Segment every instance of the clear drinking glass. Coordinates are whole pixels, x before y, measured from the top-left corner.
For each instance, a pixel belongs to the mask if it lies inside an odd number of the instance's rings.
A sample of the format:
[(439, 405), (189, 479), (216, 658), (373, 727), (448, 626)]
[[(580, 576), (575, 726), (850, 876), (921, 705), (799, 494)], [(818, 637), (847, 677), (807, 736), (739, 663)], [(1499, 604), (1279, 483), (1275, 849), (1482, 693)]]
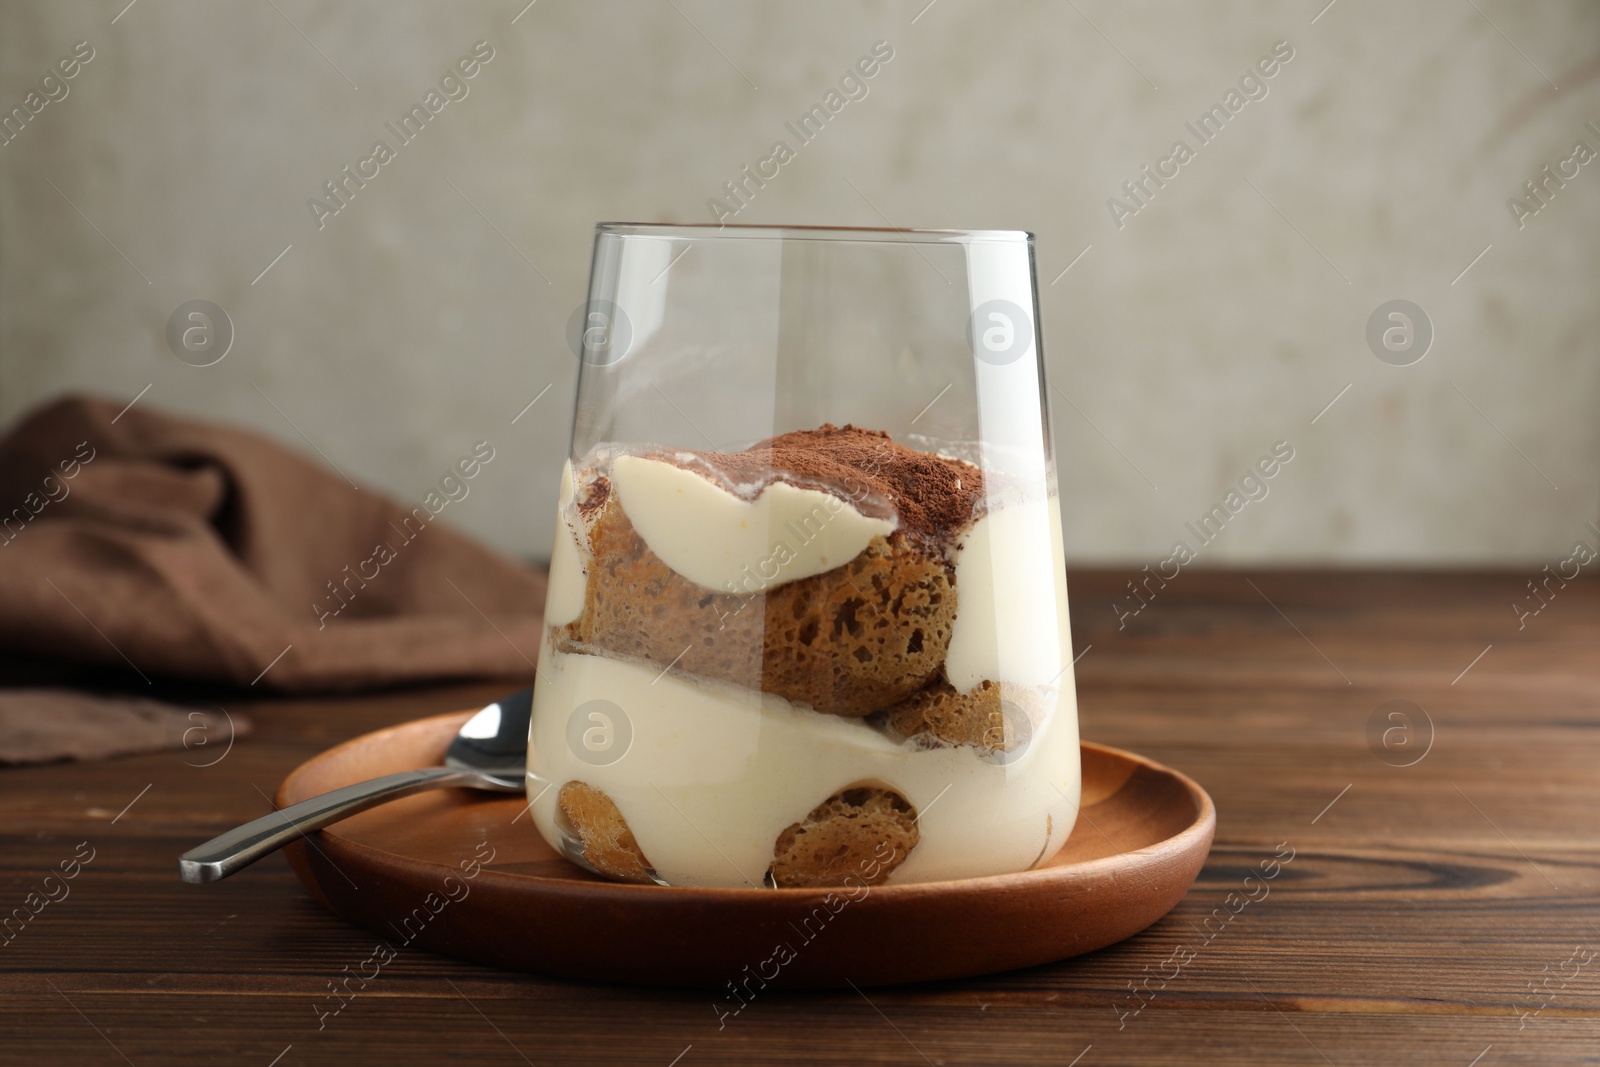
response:
[(727, 887), (855, 886), (940, 880), (1021, 871), (1047, 860), (1064, 843), (1077, 815), (1080, 780), (1075, 690), (1031, 236), (1022, 232), (604, 224), (597, 227), (587, 305), (572, 317), (568, 341), (581, 356), (575, 425), (562, 487), (531, 732), (528, 786), (534, 825), (553, 846), (580, 844), (586, 865), (616, 880)]

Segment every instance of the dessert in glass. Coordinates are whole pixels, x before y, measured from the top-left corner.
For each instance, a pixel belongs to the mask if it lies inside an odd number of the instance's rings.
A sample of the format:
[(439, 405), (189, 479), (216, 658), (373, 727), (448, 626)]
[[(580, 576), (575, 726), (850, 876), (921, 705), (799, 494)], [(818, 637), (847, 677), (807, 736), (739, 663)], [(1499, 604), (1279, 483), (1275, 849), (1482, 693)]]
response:
[(568, 337), (581, 359), (573, 442), (563, 476), (530, 738), (528, 788), (534, 825), (547, 840), (613, 880), (674, 885), (775, 888), (901, 884), (1024, 871), (1050, 858), (1066, 840), (1078, 812), (1079, 750), (1060, 523), (1039, 337), (1031, 234), (1017, 232), (600, 224), (587, 303), (574, 314)]

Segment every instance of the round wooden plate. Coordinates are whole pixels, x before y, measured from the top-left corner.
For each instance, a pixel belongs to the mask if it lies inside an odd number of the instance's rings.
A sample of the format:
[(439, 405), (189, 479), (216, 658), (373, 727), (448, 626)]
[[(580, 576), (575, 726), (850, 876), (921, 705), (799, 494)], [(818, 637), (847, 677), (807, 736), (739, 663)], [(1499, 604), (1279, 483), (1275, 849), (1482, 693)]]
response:
[[(732, 1011), (739, 990), (883, 984), (962, 977), (1042, 964), (1098, 949), (1140, 932), (1172, 909), (1190, 888), (1208, 854), (1216, 822), (1212, 800), (1193, 780), (1139, 756), (1084, 742), (1081, 815), (1062, 851), (1038, 869), (1015, 874), (956, 881), (834, 890), (665, 888), (611, 883), (570, 865), (543, 842), (525, 812), (525, 798), (456, 789), (422, 794), (363, 812), (287, 847), (291, 864), (315, 897), (337, 915), (369, 929), (395, 953), (409, 945), (490, 965), (587, 980), (724, 989)], [(302, 764), (285, 779), (275, 797), (281, 806), (378, 775), (437, 764), (468, 711), (419, 720), (353, 739)]]

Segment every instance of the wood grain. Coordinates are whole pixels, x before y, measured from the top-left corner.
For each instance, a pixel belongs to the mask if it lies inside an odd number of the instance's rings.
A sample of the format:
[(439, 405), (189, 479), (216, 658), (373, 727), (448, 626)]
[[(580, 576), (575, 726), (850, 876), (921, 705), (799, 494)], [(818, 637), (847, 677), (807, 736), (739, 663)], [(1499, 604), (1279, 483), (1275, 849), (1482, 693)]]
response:
[[(1471, 1064), (1600, 1063), (1600, 957), (1580, 967), (1575, 949), (1600, 950), (1600, 583), (1580, 578), (1520, 630), (1510, 608), (1530, 574), (1184, 572), (1121, 629), (1112, 606), (1132, 573), (1074, 573), (1071, 585), (1083, 735), (1172, 765), (1205, 785), (1219, 809), (1216, 845), (1196, 887), (1173, 913), (1134, 939), (1073, 961), (978, 979), (835, 993), (770, 994), (721, 1028), (707, 995), (523, 977), (407, 950), (320, 1031), (315, 1010), (332, 982), (370, 956), (373, 936), (335, 920), (307, 896), (280, 856), (214, 887), (178, 884), (174, 857), (194, 842), (262, 812), (285, 772), (319, 750), (377, 727), (491, 698), (506, 682), (336, 700), (221, 703), (251, 713), (257, 732), (209, 769), (216, 750), (0, 771), (0, 918), (88, 840), (96, 857), (0, 951), (0, 1064), (271, 1064), (479, 1061), (486, 1064), (640, 1063), (923, 1064), (1138, 1064)], [(1434, 744), (1415, 766), (1390, 766), (1368, 742), (1368, 718), (1388, 700), (1414, 701), (1432, 719)], [(1264, 897), (1238, 907), (1246, 876), (1284, 844), (1295, 851)]]

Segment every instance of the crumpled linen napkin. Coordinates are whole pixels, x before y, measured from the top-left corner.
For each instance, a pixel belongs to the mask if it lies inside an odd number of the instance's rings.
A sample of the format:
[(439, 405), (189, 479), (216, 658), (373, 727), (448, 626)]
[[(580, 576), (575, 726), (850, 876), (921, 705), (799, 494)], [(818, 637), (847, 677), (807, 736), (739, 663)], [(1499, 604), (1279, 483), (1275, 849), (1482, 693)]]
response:
[[(284, 692), (351, 690), (433, 680), (531, 675), (538, 648), (545, 583), (543, 574), (505, 558), (444, 525), (437, 493), (410, 507), (361, 488), (255, 433), (158, 412), (147, 402), (134, 406), (74, 395), (34, 410), (0, 441), (0, 650), (11, 655), (116, 667), (137, 687), (162, 676)], [(469, 478), (494, 457), (492, 448), (461, 460), (460, 479)]]
[(252, 725), (247, 717), (221, 709), (203, 710), (176, 706), (136, 697), (98, 696), (71, 690), (45, 689), (0, 689), (0, 765), (40, 763), (64, 760), (90, 760), (154, 750), (184, 748), (193, 755), (185, 758), (194, 766), (211, 766), (226, 756), (234, 741), (251, 733)]

